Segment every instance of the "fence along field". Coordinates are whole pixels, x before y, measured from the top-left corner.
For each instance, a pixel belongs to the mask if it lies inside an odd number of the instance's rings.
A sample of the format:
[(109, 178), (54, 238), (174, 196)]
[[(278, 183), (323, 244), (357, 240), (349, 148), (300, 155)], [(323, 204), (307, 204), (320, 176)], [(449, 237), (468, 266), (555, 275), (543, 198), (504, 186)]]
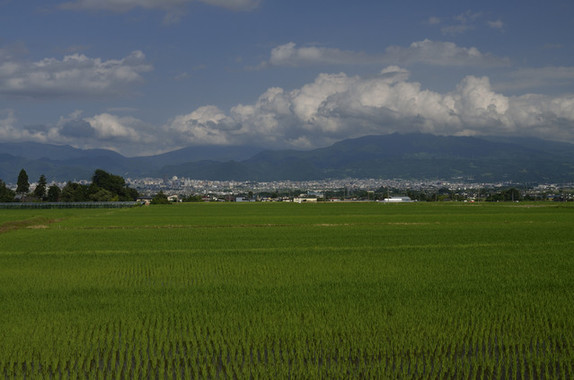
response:
[(391, 204), (360, 203), (352, 204), (196, 204), (117, 209), (49, 210), (3, 210), (0, 219), (0, 379), (47, 379), (302, 378), (570, 378), (574, 377), (574, 258), (573, 253), (574, 207), (551, 204), (529, 207), (513, 204)]

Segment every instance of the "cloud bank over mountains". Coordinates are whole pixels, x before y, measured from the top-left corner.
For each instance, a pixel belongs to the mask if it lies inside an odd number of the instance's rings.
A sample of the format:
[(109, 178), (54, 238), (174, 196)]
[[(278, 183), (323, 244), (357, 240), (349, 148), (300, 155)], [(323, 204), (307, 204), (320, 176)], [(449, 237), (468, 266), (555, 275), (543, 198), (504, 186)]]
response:
[(409, 80), (409, 71), (399, 66), (388, 66), (372, 77), (350, 76), (344, 73), (319, 74), (314, 81), (296, 89), (269, 88), (252, 104), (238, 104), (225, 111), (214, 105), (201, 106), (187, 114), (178, 115), (159, 126), (153, 126), (135, 118), (104, 113), (85, 117), (80, 111), (62, 118), (55, 124), (42, 129), (17, 128), (15, 114), (5, 110), (0, 116), (0, 137), (4, 139), (68, 143), (88, 148), (94, 139), (104, 142), (106, 147), (127, 150), (132, 146), (162, 141), (159, 150), (190, 145), (214, 144), (221, 145), (255, 144), (279, 148), (313, 148), (327, 145), (342, 139), (371, 134), (419, 132), (447, 135), (504, 135), (517, 134), (574, 141), (574, 96), (553, 96), (531, 94), (509, 97), (493, 90), (488, 77), (467, 76), (450, 92), (441, 93), (423, 88), (420, 83)]
[(227, 113), (214, 106), (202, 107), (186, 115), (178, 116), (161, 128), (169, 135), (174, 135), (188, 143), (224, 144), (245, 143), (256, 140), (272, 146), (283, 144), (293, 147), (308, 148), (326, 145), (346, 137), (397, 132), (420, 132), (450, 135), (475, 135), (486, 134), (505, 135), (517, 132), (547, 138), (562, 138), (570, 140), (574, 139), (574, 130), (561, 128), (565, 124), (574, 125), (574, 96), (554, 97), (535, 95), (508, 97), (493, 91), (488, 77), (466, 76), (452, 92), (441, 93), (421, 88), (420, 83), (409, 81), (407, 69), (396, 66), (384, 68), (376, 77), (349, 76), (343, 73), (335, 74), (320, 74), (314, 81), (300, 88), (287, 91), (281, 88), (269, 88), (254, 104), (234, 106)]

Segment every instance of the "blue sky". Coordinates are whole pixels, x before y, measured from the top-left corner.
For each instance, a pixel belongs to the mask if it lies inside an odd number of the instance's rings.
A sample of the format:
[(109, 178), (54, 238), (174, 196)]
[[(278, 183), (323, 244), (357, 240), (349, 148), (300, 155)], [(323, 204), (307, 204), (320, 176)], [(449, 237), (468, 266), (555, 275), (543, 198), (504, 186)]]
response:
[(325, 146), (343, 139), (372, 134), (419, 132), (447, 135), (507, 135), (532, 136), (574, 143), (574, 3), (568, 1), (381, 1), (305, 0), (0, 0), (0, 141), (33, 141), (70, 145), (81, 148), (110, 148), (129, 156), (152, 154), (192, 145), (259, 145), (271, 148), (307, 149)]

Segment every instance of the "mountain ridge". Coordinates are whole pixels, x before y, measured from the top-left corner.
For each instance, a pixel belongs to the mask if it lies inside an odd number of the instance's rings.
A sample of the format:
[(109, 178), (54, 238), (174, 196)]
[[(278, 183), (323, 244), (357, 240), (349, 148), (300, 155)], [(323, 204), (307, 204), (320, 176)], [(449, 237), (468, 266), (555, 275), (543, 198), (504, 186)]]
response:
[(113, 151), (102, 149), (83, 150), (64, 145), (33, 143), (0, 143), (0, 178), (6, 182), (14, 182), (20, 169), (25, 168), (32, 182), (42, 173), (50, 180), (65, 181), (70, 180), (89, 179), (96, 169), (102, 169), (118, 175), (135, 178), (175, 176), (211, 180), (239, 180), (262, 181), (285, 180), (305, 180), (352, 177), (356, 178), (457, 179), (472, 181), (560, 182), (574, 182), (574, 144), (522, 137), (511, 137), (488, 136), (481, 137), (439, 136), (419, 133), (407, 134), (372, 135), (343, 140), (326, 147), (310, 150), (265, 150), (256, 146), (192, 146), (153, 156), (127, 157)]

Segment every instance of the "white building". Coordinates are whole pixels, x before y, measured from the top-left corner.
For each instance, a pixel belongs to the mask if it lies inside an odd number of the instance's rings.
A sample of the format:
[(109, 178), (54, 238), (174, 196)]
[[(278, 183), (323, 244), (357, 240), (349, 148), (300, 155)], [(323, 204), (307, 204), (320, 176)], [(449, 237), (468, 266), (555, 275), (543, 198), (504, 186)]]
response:
[(311, 198), (297, 197), (296, 199), (295, 197), (293, 201), (296, 203), (317, 203), (317, 198)]
[(409, 202), (413, 202), (413, 200), (411, 198), (407, 196), (402, 196), (404, 197), (392, 197), (383, 199), (382, 202), (391, 203), (398, 203)]

